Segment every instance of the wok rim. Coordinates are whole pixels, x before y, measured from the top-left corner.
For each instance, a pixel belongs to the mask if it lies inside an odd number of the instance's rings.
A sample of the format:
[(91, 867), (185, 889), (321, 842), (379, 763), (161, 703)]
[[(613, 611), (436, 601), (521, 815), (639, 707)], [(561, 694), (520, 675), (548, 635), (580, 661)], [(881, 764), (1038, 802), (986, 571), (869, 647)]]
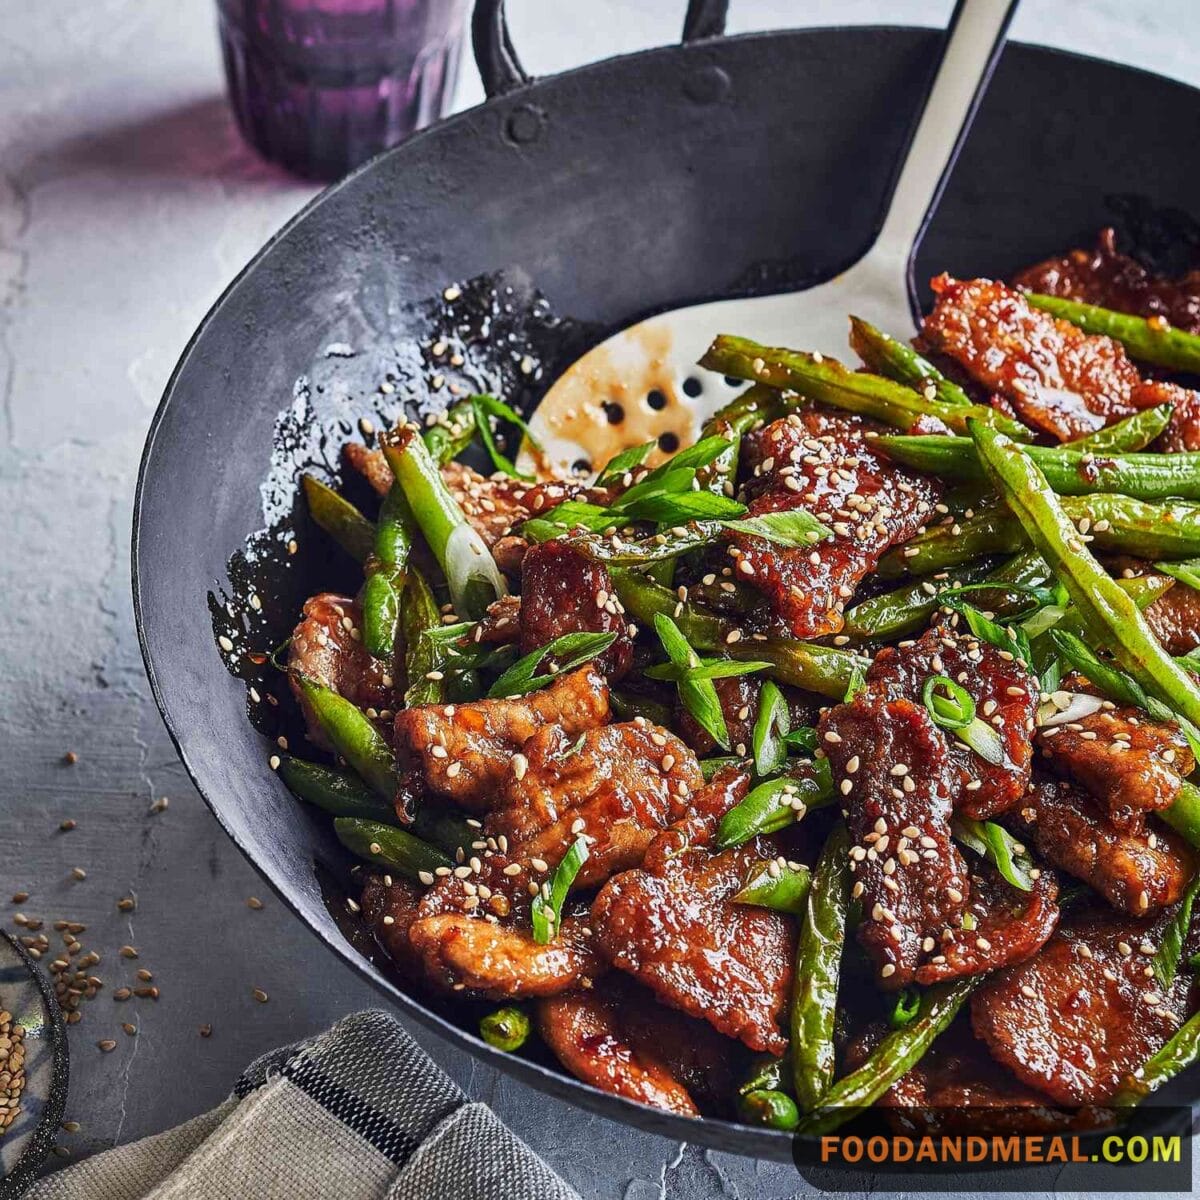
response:
[[(285, 886), (259, 865), (252, 847), (232, 829), (220, 806), (210, 797), (169, 712), (150, 649), (147, 622), (141, 589), (143, 505), (159, 434), (179, 383), (197, 348), (236, 290), (262, 263), (277, 245), (321, 206), (383, 162), (419, 146), (445, 128), (513, 104), (534, 94), (543, 82), (571, 80), (618, 64), (650, 59), (669, 51), (702, 53), (721, 43), (762, 40), (783, 36), (910, 33), (935, 34), (942, 31), (922, 25), (858, 24), (787, 28), (749, 32), (657, 46), (589, 62), (552, 75), (533, 77), (529, 82), (436, 121), (395, 146), (379, 152), (340, 179), (321, 189), (270, 235), (222, 289), (185, 342), (149, 424), (138, 467), (134, 494), (130, 561), (134, 620), (141, 657), (156, 707), (185, 773), (224, 833), (307, 932), (394, 1005), (448, 1043), (543, 1094), (643, 1132), (728, 1153), (791, 1162), (794, 1134), (719, 1118), (681, 1116), (600, 1089), (566, 1072), (495, 1048), (388, 979), (344, 937), (335, 937), (309, 921)], [(1200, 88), (1156, 71), (1090, 54), (1010, 39), (1004, 51), (1011, 45), (1058, 62), (1097, 64), (1118, 72), (1170, 84), (1200, 94)], [(834, 1162), (825, 1168), (846, 1173), (862, 1169), (845, 1162)], [(1200, 1099), (1200, 1087), (1189, 1101)], [(597, 343), (609, 334), (601, 330)]]

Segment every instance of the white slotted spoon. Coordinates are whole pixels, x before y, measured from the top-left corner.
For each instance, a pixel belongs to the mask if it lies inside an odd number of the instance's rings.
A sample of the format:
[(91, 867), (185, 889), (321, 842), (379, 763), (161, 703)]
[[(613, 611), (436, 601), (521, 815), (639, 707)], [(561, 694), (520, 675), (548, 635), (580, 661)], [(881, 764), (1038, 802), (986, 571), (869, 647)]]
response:
[[(719, 376), (694, 365), (718, 333), (747, 336), (762, 344), (811, 350), (842, 359), (847, 355), (848, 314), (859, 315), (897, 338), (912, 336), (916, 321), (910, 282), (912, 257), (932, 215), (997, 61), (1018, 0), (959, 0), (946, 34), (941, 59), (901, 169), (878, 236), (863, 257), (838, 276), (800, 292), (703, 303), (661, 313), (614, 334), (572, 364), (548, 391), (531, 420), (531, 431), (542, 445), (545, 459), (562, 467), (581, 460), (600, 463), (623, 446), (649, 440), (667, 430), (679, 441), (691, 440), (697, 425), (725, 404), (738, 390)], [(625, 415), (620, 430), (607, 423), (605, 408), (618, 403)]]

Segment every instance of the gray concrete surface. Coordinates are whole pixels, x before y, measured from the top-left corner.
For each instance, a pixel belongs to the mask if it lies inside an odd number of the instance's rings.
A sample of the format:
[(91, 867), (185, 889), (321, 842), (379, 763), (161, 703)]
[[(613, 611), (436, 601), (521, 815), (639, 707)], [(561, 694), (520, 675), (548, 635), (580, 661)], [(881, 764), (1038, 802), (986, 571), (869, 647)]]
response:
[[(70, 1114), (83, 1128), (61, 1140), (77, 1156), (162, 1129), (222, 1099), (244, 1063), (275, 1044), (308, 1034), (376, 998), (282, 910), (216, 825), (180, 769), (148, 693), (132, 625), (128, 564), (132, 492), (143, 436), (168, 374), (191, 329), (230, 277), (313, 190), (259, 163), (239, 142), (224, 106), (210, 3), (205, 0), (0, 0), (0, 587), (0, 916), (11, 924), (10, 892), (32, 893), (20, 909), (36, 917), (85, 921), (109, 993), (144, 964), (162, 995), (117, 1005), (108, 993), (91, 1002), (74, 1030)], [(607, 1197), (784, 1196), (802, 1190), (794, 1172), (631, 1132), (541, 1097), (417, 1030), (424, 1045), (473, 1096), (486, 1100), (584, 1194)], [(1191, 0), (1026, 0), (1014, 36), (1116, 58), (1200, 84), (1200, 7)], [(548, 0), (510, 0), (514, 36), (530, 71), (544, 74), (597, 55), (661, 43), (675, 36), (683, 0), (595, 0), (585, 7)], [(733, 6), (734, 29), (840, 22), (942, 23), (951, 6), (944, 2), (742, 0)], [(466, 64), (456, 104), (476, 103), (481, 90)], [(138, 947), (138, 963), (117, 956), (125, 942)], [(102, 1055), (95, 1042), (111, 1035), (119, 1047)], [(120, 913), (115, 902), (136, 895), (136, 910)], [(153, 816), (151, 803), (164, 795), (171, 807)], [(121, 1034), (120, 1021), (136, 1022), (137, 1037)], [(246, 906), (252, 894), (267, 901), (261, 912)], [(267, 1004), (254, 1002), (254, 986), (270, 993)]]

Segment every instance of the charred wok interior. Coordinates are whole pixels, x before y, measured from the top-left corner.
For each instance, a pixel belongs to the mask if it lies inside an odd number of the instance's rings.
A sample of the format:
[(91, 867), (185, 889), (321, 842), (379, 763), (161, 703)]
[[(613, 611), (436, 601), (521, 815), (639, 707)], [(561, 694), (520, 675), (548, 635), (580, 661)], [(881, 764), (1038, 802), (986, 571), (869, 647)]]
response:
[[(1200, 281), (1156, 279), (1103, 235), (1096, 251), (1076, 250), (1003, 281), (935, 278), (935, 302), (912, 346), (851, 316), (849, 341), (863, 366), (723, 335), (700, 364), (749, 385), (672, 457), (654, 443), (628, 448), (589, 478), (556, 478), (528, 436), (515, 463), (503, 438), (528, 431), (499, 398), (467, 397), (423, 430), (403, 422), (346, 456), (380, 499), (368, 515), (312, 477), (304, 485), (313, 517), (364, 569), (358, 595), (316, 594), (305, 604), (285, 665), (308, 726), (312, 761), (285, 755), (279, 767), (293, 792), (332, 813), (339, 838), (359, 857), (360, 914), (412, 990), (473, 1003), (484, 1038), (515, 1053), (549, 1053), (588, 1084), (680, 1114), (712, 1114), (803, 1132), (824, 1130), (875, 1103), (911, 1122), (919, 1109), (1004, 1108), (1009, 1123), (1096, 1123), (1099, 1111), (1139, 1102), (1200, 1055), (1192, 913), (1200, 832), (1200, 550)], [(491, 457), (491, 476), (456, 460), (475, 442)]]

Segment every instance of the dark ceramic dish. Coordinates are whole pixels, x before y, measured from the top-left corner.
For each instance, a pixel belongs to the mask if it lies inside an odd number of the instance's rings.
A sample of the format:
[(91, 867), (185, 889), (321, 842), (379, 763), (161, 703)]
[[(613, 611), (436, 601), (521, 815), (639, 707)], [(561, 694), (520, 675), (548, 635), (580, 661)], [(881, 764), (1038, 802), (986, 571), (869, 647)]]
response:
[[(275, 735), (287, 705), (271, 708), (268, 693), (287, 694), (277, 672), (246, 655), (285, 638), (305, 596), (338, 583), (339, 561), (291, 499), (299, 466), (336, 474), (337, 454), (361, 416), (392, 411), (401, 397), (427, 410), (448, 398), (435, 376), (499, 389), (528, 407), (578, 351), (632, 320), (684, 302), (774, 291), (829, 276), (860, 255), (873, 237), (892, 173), (937, 54), (938, 32), (860, 27), (719, 38), (723, 5), (691, 4), (686, 43), (608, 61), (533, 83), (521, 76), (494, 0), (477, 11), (476, 48), (491, 99), (422, 133), (325, 192), (264, 248), (203, 321), (171, 379), (146, 442), (135, 508), (133, 590), (145, 664), (165, 721), (192, 778), (231, 837), (319, 938), (375, 983), (401, 1010), (528, 1083), (607, 1116), (689, 1141), (760, 1156), (787, 1156), (788, 1136), (714, 1120), (690, 1121), (604, 1094), (546, 1064), (488, 1049), (449, 1006), (413, 999), (343, 931), (346, 859), (326, 820), (297, 803), (267, 765), (272, 746), (258, 730)], [(1200, 157), (1182, 152), (1179, 131), (1200, 125), (1200, 92), (1109, 63), (1012, 43), (1008, 46), (915, 264), (919, 281), (944, 268), (959, 275), (1000, 274), (1091, 238), (1114, 221), (1149, 254), (1164, 217), (1176, 226), (1166, 241), (1195, 252), (1195, 229), (1181, 214), (1200, 192)], [(439, 336), (463, 352), (460, 368), (429, 350)], [(235, 647), (219, 654), (213, 629)]]

